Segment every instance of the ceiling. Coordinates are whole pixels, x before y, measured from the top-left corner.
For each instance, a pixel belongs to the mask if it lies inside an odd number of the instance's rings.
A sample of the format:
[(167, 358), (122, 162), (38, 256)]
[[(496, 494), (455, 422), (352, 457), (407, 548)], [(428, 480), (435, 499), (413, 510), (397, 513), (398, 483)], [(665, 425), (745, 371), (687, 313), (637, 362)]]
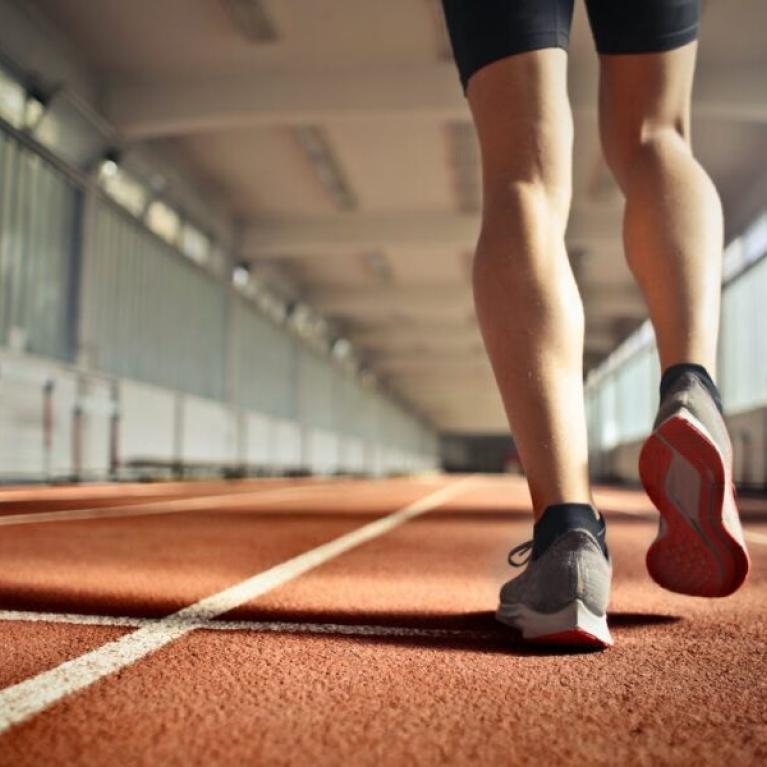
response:
[[(33, 0), (37, 7), (68, 41), (97, 84), (103, 110), (131, 146), (148, 146), (183, 159), (207, 192), (239, 223), (241, 255), (328, 316), (393, 391), (443, 431), (494, 432), (505, 430), (505, 420), (474, 317), (469, 268), (479, 224), (480, 181), (476, 138), (450, 53), (438, 0), (98, 0)], [(762, 0), (710, 1), (704, 7), (692, 137), (697, 154), (714, 179), (723, 198), (728, 231), (734, 234), (767, 199), (767, 101), (763, 85), (767, 56), (767, 5)], [(602, 161), (596, 130), (596, 58), (582, 3), (577, 2), (570, 51), (570, 91), (575, 114), (574, 201), (567, 242), (586, 308), (585, 368), (593, 367), (647, 316), (624, 261), (620, 241), (621, 199)]]

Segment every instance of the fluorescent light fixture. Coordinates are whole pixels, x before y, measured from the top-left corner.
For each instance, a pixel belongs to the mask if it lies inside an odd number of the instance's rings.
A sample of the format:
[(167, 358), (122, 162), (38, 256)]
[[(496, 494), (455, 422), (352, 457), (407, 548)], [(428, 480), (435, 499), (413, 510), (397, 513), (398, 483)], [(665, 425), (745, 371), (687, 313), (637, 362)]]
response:
[(222, 0), (223, 4), (227, 11), (233, 24), (242, 37), (249, 42), (256, 43), (271, 42), (277, 39), (277, 31), (260, 0)]
[(339, 208), (344, 209), (354, 209), (357, 205), (356, 200), (344, 175), (321, 129), (316, 126), (308, 125), (294, 128), (294, 135), (314, 167), (316, 173), (322, 184), (334, 198)]

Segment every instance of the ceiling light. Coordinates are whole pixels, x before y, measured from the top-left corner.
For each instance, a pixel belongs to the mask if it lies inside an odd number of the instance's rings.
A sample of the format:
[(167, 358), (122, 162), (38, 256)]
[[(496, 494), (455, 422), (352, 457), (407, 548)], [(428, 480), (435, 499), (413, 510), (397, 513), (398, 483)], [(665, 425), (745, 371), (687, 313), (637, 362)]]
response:
[(243, 264), (240, 264), (234, 268), (232, 275), (232, 280), (235, 285), (240, 288), (245, 288), (248, 284), (250, 280), (250, 270), (248, 266)]
[(113, 177), (117, 174), (118, 170), (118, 166), (116, 162), (112, 160), (104, 160), (101, 165), (100, 172), (104, 177)]
[(265, 10), (260, 0), (223, 0), (223, 4), (227, 11), (233, 24), (242, 37), (249, 42), (256, 43), (271, 42), (277, 39), (277, 30)]
[(24, 126), (34, 131), (39, 125), (45, 113), (46, 108), (50, 101), (50, 96), (44, 93), (39, 88), (33, 87), (27, 90), (24, 112)]
[(294, 127), (294, 135), (314, 167), (318, 177), (325, 188), (334, 198), (341, 209), (352, 209), (356, 207), (356, 200), (323, 133), (318, 127), (309, 125)]
[(342, 360), (349, 356), (352, 349), (351, 344), (346, 338), (336, 338), (331, 345), (331, 354), (338, 359)]

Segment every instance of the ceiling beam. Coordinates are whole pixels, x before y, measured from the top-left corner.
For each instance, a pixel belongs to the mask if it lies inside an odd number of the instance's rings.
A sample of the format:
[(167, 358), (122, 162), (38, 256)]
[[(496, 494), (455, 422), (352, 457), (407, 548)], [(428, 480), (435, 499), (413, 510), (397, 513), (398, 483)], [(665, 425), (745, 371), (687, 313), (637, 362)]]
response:
[[(388, 317), (398, 312), (433, 318), (438, 317), (473, 317), (475, 312), (473, 296), (470, 284), (450, 283), (426, 283), (419, 285), (393, 285), (358, 288), (345, 287), (317, 289), (306, 295), (307, 302), (327, 316), (358, 316), (368, 320), (372, 317)], [(607, 285), (592, 284), (580, 286), (581, 297), (588, 310), (595, 308), (609, 316), (635, 317), (639, 320), (646, 315), (646, 306), (638, 288), (632, 281), (625, 284), (611, 283)], [(601, 332), (601, 328), (595, 328), (595, 337)]]
[[(258, 125), (267, 126), (303, 125), (327, 121), (375, 117), (379, 119), (403, 115), (413, 118), (471, 121), (468, 104), (461, 91), (453, 61), (414, 66), (335, 72), (254, 72), (242, 76), (153, 81), (141, 84), (113, 82), (107, 89), (105, 101), (106, 114), (127, 139), (146, 139)], [(694, 95), (694, 116), (720, 119), (767, 123), (767, 101), (764, 97), (764, 83), (760, 68), (747, 66), (709, 67), (700, 65)], [(571, 96), (574, 110), (593, 113), (596, 107), (595, 68), (589, 64), (577, 64), (570, 68)]]
[(320, 123), (328, 120), (376, 117), (380, 119), (405, 114), (444, 119), (469, 119), (468, 106), (463, 97), (453, 63), (437, 63), (419, 67), (333, 72), (261, 72), (239, 77), (214, 78), (144, 84), (113, 85), (107, 92), (106, 111), (110, 118), (128, 139), (145, 139), (248, 126), (301, 125)]
[[(322, 255), (371, 250), (412, 248), (433, 251), (444, 249), (474, 249), (481, 226), (481, 217), (478, 213), (426, 212), (417, 211), (382, 214), (357, 213), (324, 216), (265, 218), (252, 221), (243, 228), (240, 252), (248, 260), (288, 258), (307, 255)], [(621, 247), (621, 210), (589, 206), (573, 209), (567, 232), (567, 241), (573, 247)]]
[(383, 286), (368, 288), (327, 288), (317, 289), (308, 294), (307, 300), (310, 305), (321, 312), (329, 314), (359, 314), (365, 318), (377, 313), (390, 313), (398, 308), (406, 312), (429, 315), (445, 313), (454, 315), (458, 312), (467, 314), (473, 311), (473, 300), (470, 286), (453, 283), (442, 285), (436, 283), (414, 286)]
[(346, 331), (355, 348), (367, 350), (371, 352), (400, 350), (405, 351), (411, 350), (416, 351), (423, 347), (448, 351), (472, 349), (483, 343), (478, 327), (456, 330), (454, 326), (447, 326), (439, 331), (420, 331), (416, 328), (405, 328), (396, 332), (382, 330), (377, 332), (368, 332), (361, 334), (351, 331)]
[(477, 347), (461, 350), (428, 349), (414, 350), (400, 349), (379, 351), (367, 358), (371, 364), (382, 369), (395, 368), (399, 366), (417, 368), (443, 364), (447, 366), (455, 365), (460, 367), (464, 367), (476, 364), (489, 370), (488, 356), (483, 347)]

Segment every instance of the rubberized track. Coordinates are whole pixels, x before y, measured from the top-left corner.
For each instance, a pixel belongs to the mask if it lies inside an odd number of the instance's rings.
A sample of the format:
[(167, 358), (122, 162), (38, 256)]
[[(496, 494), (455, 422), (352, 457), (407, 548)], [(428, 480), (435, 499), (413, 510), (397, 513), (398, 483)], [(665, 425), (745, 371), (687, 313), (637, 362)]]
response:
[(3, 490), (0, 502), (0, 765), (476, 764), (581, 763), (600, 764), (763, 764), (767, 759), (767, 500), (739, 499), (755, 568), (740, 592), (722, 601), (690, 598), (667, 593), (650, 582), (643, 556), (655, 534), (657, 516), (643, 492), (598, 487), (594, 496), (608, 518), (608, 538), (616, 565), (610, 624), (617, 646), (602, 653), (566, 654), (527, 649), (514, 633), (493, 621), (498, 585), (513, 574), (504, 561), (509, 548), (530, 535), (529, 496), (520, 477), (434, 477), (382, 480), (300, 480)]

